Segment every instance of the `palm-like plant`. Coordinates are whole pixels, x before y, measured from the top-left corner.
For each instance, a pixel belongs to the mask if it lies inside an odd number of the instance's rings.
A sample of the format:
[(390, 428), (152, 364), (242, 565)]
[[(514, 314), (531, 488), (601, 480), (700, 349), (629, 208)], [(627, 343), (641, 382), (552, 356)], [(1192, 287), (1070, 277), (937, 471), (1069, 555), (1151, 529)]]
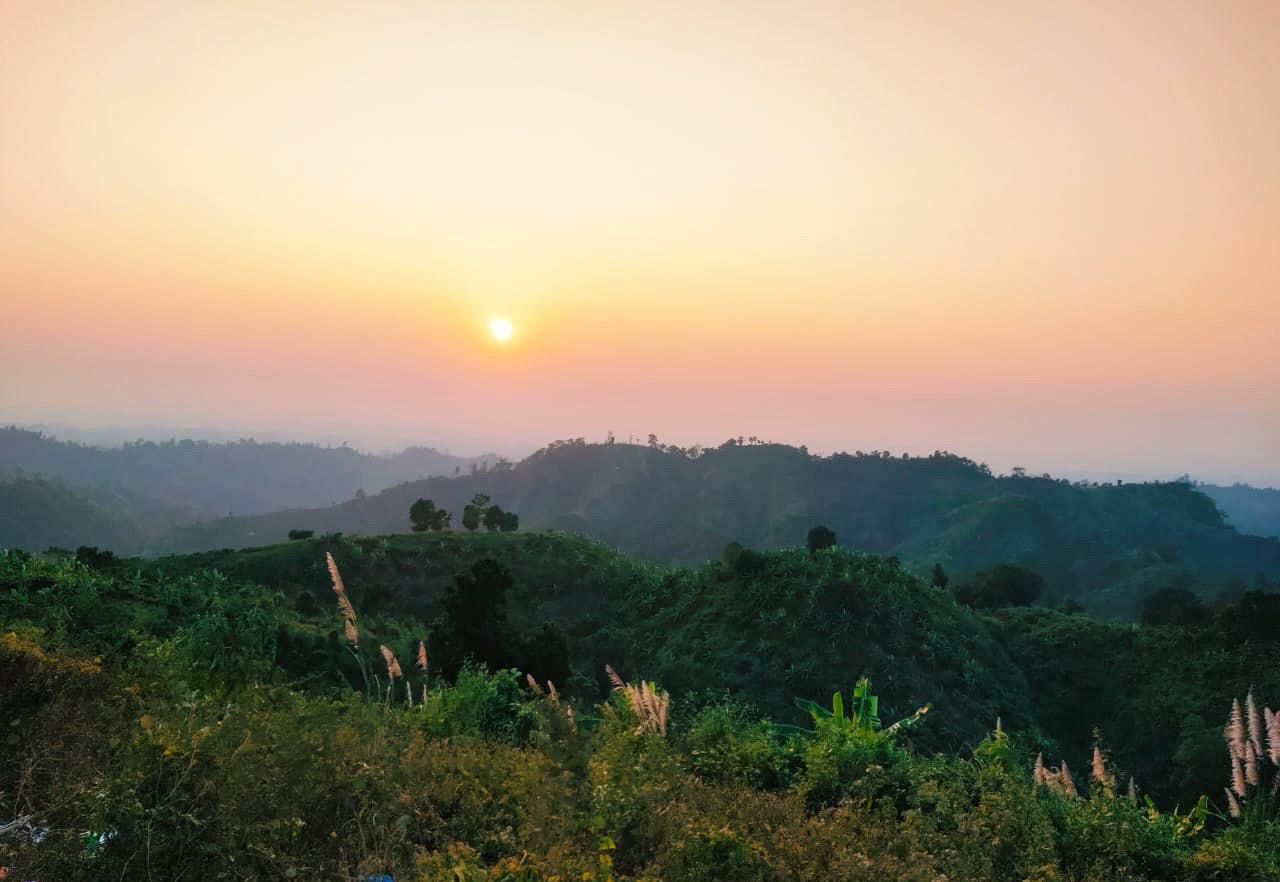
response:
[(879, 734), (885, 737), (891, 737), (919, 723), (929, 713), (930, 705), (924, 705), (912, 714), (883, 729), (878, 712), (878, 696), (872, 693), (870, 679), (864, 675), (856, 683), (853, 689), (850, 710), (846, 715), (842, 693), (838, 691), (832, 695), (830, 710), (812, 701), (797, 698), (796, 705), (809, 713), (814, 723), (814, 731), (819, 733), (830, 732), (850, 736)]

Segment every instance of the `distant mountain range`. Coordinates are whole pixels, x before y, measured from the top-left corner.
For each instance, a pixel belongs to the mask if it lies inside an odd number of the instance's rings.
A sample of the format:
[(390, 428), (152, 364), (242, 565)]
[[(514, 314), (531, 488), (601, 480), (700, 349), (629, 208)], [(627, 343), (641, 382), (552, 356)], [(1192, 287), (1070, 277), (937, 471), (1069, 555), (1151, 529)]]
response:
[(349, 448), (297, 443), (257, 443), (253, 439), (222, 443), (192, 440), (138, 441), (109, 449), (59, 440), (43, 433), (12, 427), (0, 428), (0, 475), (20, 473), (58, 479), (68, 485), (88, 488), (117, 487), (186, 512), (189, 519), (260, 513), (294, 507), (315, 507), (349, 499), (358, 493), (373, 493), (408, 480), (430, 476), (452, 474), (495, 461), (495, 455), (465, 458), (415, 446), (391, 456), (372, 455)]
[(1280, 537), (1280, 489), (1260, 488), (1238, 483), (1228, 486), (1196, 483), (1197, 489), (1209, 496), (1224, 514), (1228, 523), (1241, 532), (1262, 536)]

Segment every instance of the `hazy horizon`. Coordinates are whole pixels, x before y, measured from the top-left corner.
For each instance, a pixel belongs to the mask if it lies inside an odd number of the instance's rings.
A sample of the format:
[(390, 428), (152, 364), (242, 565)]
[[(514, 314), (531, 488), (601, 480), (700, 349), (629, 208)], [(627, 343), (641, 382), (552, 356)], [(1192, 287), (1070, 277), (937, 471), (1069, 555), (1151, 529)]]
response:
[[(307, 5), (83, 4), (50, 2), (9, 9), (0, 43), (0, 109), (13, 124), (0, 137), (0, 415), (7, 421), (91, 426), (229, 426), (266, 435), (344, 437), (372, 449), (420, 438), (478, 454), (485, 443), (530, 450), (558, 437), (648, 434), (685, 446), (749, 434), (819, 450), (953, 451), (1005, 469), (1280, 483), (1280, 114), (1273, 50), (1280, 10), (1274, 3), (984, 4), (643, 4)], [(510, 321), (510, 338), (489, 332), (494, 317)]]
[[(589, 443), (603, 443), (608, 432), (597, 437), (564, 435), (521, 444), (502, 439), (407, 437), (391, 434), (383, 436), (370, 432), (347, 434), (338, 431), (309, 433), (257, 428), (232, 429), (205, 427), (150, 425), (120, 426), (73, 426), (65, 423), (48, 422), (44, 423), (12, 423), (21, 428), (41, 431), (60, 440), (110, 448), (138, 440), (159, 442), (186, 438), (221, 443), (252, 439), (260, 443), (306, 443), (335, 447), (346, 445), (362, 452), (378, 455), (397, 454), (412, 446), (429, 447), (461, 458), (496, 454), (518, 461), (555, 440), (582, 437)], [(1049, 473), (1053, 478), (1102, 482), (1134, 482), (1175, 480), (1188, 476), (1198, 482), (1225, 485), (1242, 483), (1261, 488), (1280, 489), (1280, 476), (1255, 478), (1229, 473), (1207, 473), (1190, 469), (1163, 472), (1118, 470), (1106, 467), (1082, 468), (1070, 464), (1029, 466), (1022, 459), (994, 460), (963, 450), (948, 450), (990, 466), (996, 474), (1007, 474), (1018, 465), (1034, 475)], [(811, 453), (824, 455), (886, 449), (875, 445), (861, 447), (846, 445), (828, 449), (774, 439), (760, 439), (767, 442), (788, 443), (809, 448)], [(647, 444), (647, 433), (614, 433), (617, 443)], [(926, 456), (937, 448), (917, 447), (890, 450), (893, 455)], [(698, 444), (709, 448), (727, 439), (682, 441), (681, 445)], [(659, 439), (664, 443), (671, 443), (672, 439)]]

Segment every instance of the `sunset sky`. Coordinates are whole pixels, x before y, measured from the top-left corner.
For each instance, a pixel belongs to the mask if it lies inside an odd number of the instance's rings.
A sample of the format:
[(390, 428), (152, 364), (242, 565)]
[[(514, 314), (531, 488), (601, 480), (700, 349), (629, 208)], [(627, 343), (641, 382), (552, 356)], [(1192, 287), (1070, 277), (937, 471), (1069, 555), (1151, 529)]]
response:
[[(820, 449), (954, 450), (1007, 470), (1178, 474), (1280, 484), (1280, 4), (1273, 2), (466, 3), (0, 2), (0, 422), (220, 426), (264, 433), (327, 433), (375, 443), (422, 438), (460, 445), (534, 446), (557, 437), (649, 434), (684, 444), (750, 434)], [(511, 322), (510, 340), (490, 334), (492, 318)]]

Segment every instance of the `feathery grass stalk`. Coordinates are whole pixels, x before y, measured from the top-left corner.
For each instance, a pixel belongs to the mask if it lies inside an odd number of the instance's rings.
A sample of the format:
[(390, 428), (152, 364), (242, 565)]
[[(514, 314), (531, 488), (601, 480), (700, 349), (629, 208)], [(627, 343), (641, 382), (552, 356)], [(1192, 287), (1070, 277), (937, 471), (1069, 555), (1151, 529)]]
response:
[(1233, 703), (1229, 718), (1224, 730), (1224, 735), (1234, 756), (1242, 757), (1245, 738), (1245, 731), (1240, 703), (1238, 699), (1233, 699)]
[(1260, 756), (1264, 754), (1263, 741), (1263, 729), (1262, 720), (1251, 688), (1247, 693), (1245, 711), (1248, 737), (1257, 755)]
[(1106, 759), (1100, 745), (1095, 744), (1092, 758), (1090, 779), (1092, 783), (1100, 787), (1103, 793), (1109, 796), (1114, 796), (1116, 781), (1115, 776), (1107, 769)]
[(398, 661), (390, 648), (383, 644), (379, 648), (385, 662), (389, 679), (389, 683), (387, 695), (387, 700), (389, 704), (394, 694), (395, 681), (403, 677), (403, 673)]
[(1239, 819), (1242, 815), (1241, 807), (1235, 795), (1230, 789), (1224, 788), (1224, 790), (1230, 815), (1233, 818)]
[(1239, 699), (1234, 699), (1223, 733), (1230, 763), (1230, 783), (1225, 789), (1229, 817), (1242, 819), (1248, 824), (1267, 821), (1274, 817), (1277, 807), (1277, 793), (1280, 789), (1280, 717), (1269, 708), (1260, 708), (1251, 689), (1246, 696), (1242, 710)]
[(1265, 708), (1266, 729), (1267, 755), (1273, 765), (1280, 765), (1280, 716), (1269, 708)]
[(331, 577), (332, 587), (337, 599), (338, 607), (344, 621), (343, 626), (347, 647), (358, 663), (361, 673), (364, 692), (368, 696), (370, 688), (369, 673), (362, 653), (359, 648), (359, 633), (356, 625), (357, 617), (353, 606), (346, 595), (345, 588), (339, 569), (331, 553), (325, 552), (326, 565)]
[(1063, 794), (1073, 798), (1078, 796), (1078, 791), (1068, 767), (1067, 763), (1064, 759), (1061, 764), (1059, 772), (1062, 789)]
[(670, 695), (649, 681), (641, 681), (640, 685), (630, 684), (624, 681), (610, 665), (605, 665), (606, 675), (614, 686), (614, 691), (622, 694), (639, 723), (636, 729), (636, 734), (647, 732), (665, 736), (666, 732), (670, 702)]

